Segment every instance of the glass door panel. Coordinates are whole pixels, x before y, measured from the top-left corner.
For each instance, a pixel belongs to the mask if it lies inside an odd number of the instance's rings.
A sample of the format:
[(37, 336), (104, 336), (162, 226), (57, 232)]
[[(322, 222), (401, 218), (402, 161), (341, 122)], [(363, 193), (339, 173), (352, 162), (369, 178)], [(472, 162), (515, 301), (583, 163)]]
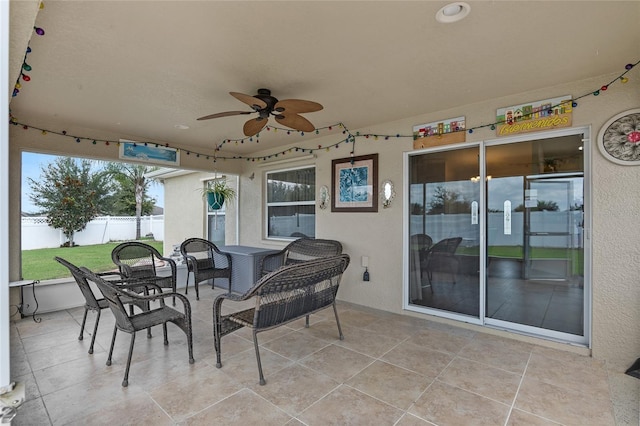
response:
[(485, 317), (493, 319), (580, 336), (584, 336), (584, 248), (582, 240), (584, 179), (582, 141), (583, 135), (569, 136), (486, 147), (487, 198), (487, 248)]
[(480, 288), (479, 284), (480, 254), (480, 238), (479, 205), (480, 198), (479, 147), (473, 147), (420, 154), (409, 157), (409, 304), (471, 316), (478, 318), (480, 314)]

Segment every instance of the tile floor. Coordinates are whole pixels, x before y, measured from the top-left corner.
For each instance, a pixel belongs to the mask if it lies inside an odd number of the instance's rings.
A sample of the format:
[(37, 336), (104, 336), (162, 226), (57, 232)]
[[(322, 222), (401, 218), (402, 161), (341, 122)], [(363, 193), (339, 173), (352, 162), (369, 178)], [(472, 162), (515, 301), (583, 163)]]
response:
[(339, 340), (331, 308), (314, 315), (308, 329), (301, 320), (258, 335), (267, 385), (260, 386), (250, 331), (244, 329), (223, 338), (223, 368), (216, 369), (212, 332), (212, 300), (219, 291), (202, 287), (199, 302), (190, 294), (193, 316), (195, 364), (189, 364), (185, 336), (179, 329), (169, 324), (169, 345), (164, 347), (159, 326), (150, 340), (141, 332), (136, 339), (128, 389), (121, 386), (130, 336), (119, 332), (112, 366), (105, 366), (114, 320), (109, 311), (103, 311), (93, 355), (87, 354), (95, 314), (90, 313), (84, 340), (77, 340), (83, 308), (44, 314), (39, 325), (27, 318), (11, 323), (11, 377), (26, 385), (26, 399), (12, 425), (110, 424), (195, 425), (202, 424), (327, 425), (638, 425), (638, 398), (640, 379), (605, 370), (604, 366), (590, 358), (429, 321), (388, 313), (339, 302), (339, 313), (345, 339)]

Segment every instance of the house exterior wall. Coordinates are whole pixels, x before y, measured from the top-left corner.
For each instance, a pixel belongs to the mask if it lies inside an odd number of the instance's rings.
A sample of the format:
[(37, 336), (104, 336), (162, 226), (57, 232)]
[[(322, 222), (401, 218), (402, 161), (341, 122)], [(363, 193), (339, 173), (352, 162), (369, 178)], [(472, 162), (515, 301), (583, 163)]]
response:
[(205, 231), (205, 213), (204, 202), (199, 190), (203, 185), (200, 179), (200, 173), (196, 173), (165, 180), (164, 189), (165, 187), (165, 206), (164, 211), (166, 223), (172, 225), (166, 227), (165, 231), (164, 250), (164, 254), (170, 254), (173, 250), (173, 246), (181, 244), (185, 239), (193, 237), (206, 238)]
[[(591, 231), (593, 252), (592, 291), (592, 356), (607, 361), (612, 368), (623, 371), (640, 355), (640, 308), (639, 258), (640, 252), (640, 228), (635, 223), (635, 215), (640, 209), (640, 167), (625, 167), (607, 161), (600, 153), (596, 145), (598, 131), (608, 119), (619, 112), (638, 107), (640, 98), (640, 67), (636, 67), (627, 75), (630, 81), (624, 85), (618, 82), (597, 97), (591, 96), (580, 99), (573, 113), (573, 127), (591, 126), (591, 182), (593, 219)], [(394, 182), (397, 195), (391, 207), (374, 213), (333, 213), (329, 210), (316, 209), (316, 238), (337, 239), (343, 243), (344, 252), (352, 256), (352, 263), (345, 273), (338, 299), (402, 314), (403, 240), (403, 153), (412, 150), (412, 138), (392, 138), (388, 139), (357, 138), (356, 155), (379, 153), (379, 181), (389, 179)], [(336, 149), (317, 151), (317, 158), (283, 165), (261, 165), (239, 161), (225, 166), (240, 174), (239, 197), (236, 205), (239, 210), (239, 244), (266, 247), (283, 247), (285, 242), (264, 241), (264, 178), (267, 171), (315, 163), (317, 187), (331, 184), (331, 159), (350, 157), (351, 144), (342, 144)], [(618, 75), (608, 75), (601, 77), (495, 99), (360, 129), (349, 128), (351, 132), (379, 134), (410, 134), (414, 125), (465, 115), (468, 128), (495, 122), (496, 108), (570, 94), (574, 97), (589, 93)], [(200, 182), (197, 176), (165, 179), (165, 219), (168, 226), (165, 232), (165, 251), (189, 236), (204, 235), (204, 208), (199, 194), (192, 188)], [(10, 136), (10, 204), (10, 220), (19, 224), (20, 176), (20, 149), (50, 152), (51, 138), (26, 138), (22, 129), (12, 128)], [(118, 157), (107, 147), (81, 147), (87, 144), (71, 144), (61, 141), (58, 153), (113, 159)], [(19, 227), (13, 226), (11, 237), (10, 273), (12, 281), (19, 276)], [(340, 131), (296, 145), (310, 148), (334, 144), (345, 137)], [(467, 142), (496, 139), (495, 131), (483, 127), (466, 136)], [(361, 256), (369, 256), (370, 282), (362, 282)], [(267, 155), (272, 152), (264, 152), (256, 155)]]
[[(605, 93), (580, 99), (573, 113), (573, 127), (591, 126), (591, 154), (593, 223), (591, 231), (593, 252), (592, 291), (592, 355), (623, 371), (640, 355), (640, 308), (639, 264), (636, 260), (640, 255), (640, 229), (633, 220), (640, 209), (640, 167), (620, 166), (606, 160), (596, 146), (598, 132), (604, 123), (616, 113), (640, 106), (640, 69), (634, 69), (628, 74), (629, 82), (612, 84)], [(374, 213), (333, 213), (329, 210), (316, 209), (316, 237), (336, 239), (343, 243), (345, 252), (351, 255), (352, 262), (346, 273), (338, 296), (342, 300), (402, 314), (402, 236), (404, 187), (403, 182), (403, 152), (413, 150), (411, 138), (393, 138), (388, 139), (357, 138), (356, 155), (379, 153), (379, 181), (389, 179), (394, 182), (397, 195), (391, 207)], [(593, 91), (617, 76), (610, 75), (464, 106), (432, 114), (408, 118), (363, 129), (348, 129), (354, 132), (388, 135), (410, 134), (414, 125), (459, 116), (466, 116), (467, 128), (494, 122), (496, 110), (501, 107), (570, 94), (576, 97)], [(286, 167), (285, 165), (257, 168), (254, 181), (241, 180), (244, 195), (242, 199), (240, 240), (242, 244), (264, 246), (279, 244), (264, 241), (264, 219), (256, 220), (256, 212), (264, 212), (262, 192), (265, 172)], [(331, 159), (349, 157), (351, 145), (342, 144), (336, 149), (317, 151), (317, 159), (293, 164), (316, 164), (316, 186), (331, 185)], [(495, 132), (485, 127), (465, 136), (468, 142), (497, 139)], [(334, 144), (344, 137), (337, 133), (307, 142), (307, 149)], [(361, 256), (369, 256), (370, 282), (362, 282)]]
[[(201, 190), (204, 186), (205, 181), (215, 178), (214, 173), (204, 172), (195, 172), (186, 175), (164, 179), (165, 197), (165, 204), (164, 211), (166, 224), (172, 224), (165, 227), (164, 252), (166, 256), (173, 251), (173, 246), (181, 244), (185, 239), (194, 237), (207, 238), (207, 221), (206, 202), (203, 198)], [(225, 202), (226, 215), (225, 226), (225, 236), (227, 244), (236, 244), (236, 212), (237, 206), (236, 201), (231, 202)], [(236, 188), (235, 177), (228, 176), (227, 181), (230, 187)]]

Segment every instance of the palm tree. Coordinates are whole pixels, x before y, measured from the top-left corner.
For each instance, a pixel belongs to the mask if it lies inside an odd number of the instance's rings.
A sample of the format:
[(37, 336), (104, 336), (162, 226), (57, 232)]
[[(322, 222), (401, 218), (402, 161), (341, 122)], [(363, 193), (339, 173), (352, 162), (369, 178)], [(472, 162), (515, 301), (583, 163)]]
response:
[(141, 235), (140, 225), (141, 221), (143, 203), (148, 185), (155, 180), (146, 177), (145, 174), (158, 169), (154, 167), (136, 164), (110, 162), (105, 165), (105, 173), (111, 176), (122, 185), (124, 183), (128, 183), (133, 186), (134, 190), (135, 202), (136, 230), (136, 239), (140, 239)]

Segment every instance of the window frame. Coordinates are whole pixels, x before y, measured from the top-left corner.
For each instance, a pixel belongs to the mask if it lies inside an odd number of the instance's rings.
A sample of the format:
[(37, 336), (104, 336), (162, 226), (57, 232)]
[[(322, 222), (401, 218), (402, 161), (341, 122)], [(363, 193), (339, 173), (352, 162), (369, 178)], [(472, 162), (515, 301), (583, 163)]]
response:
[[(316, 233), (316, 227), (317, 223), (315, 218), (316, 214), (315, 204), (317, 196), (315, 188), (317, 185), (317, 168), (315, 164), (311, 164), (305, 165), (270, 170), (264, 172), (264, 230), (263, 234), (265, 240), (280, 241), (292, 241), (298, 237), (274, 236), (270, 235), (269, 230), (269, 207), (296, 206), (305, 206), (309, 205), (314, 206), (314, 221), (313, 225), (314, 231), (314, 236)], [(314, 178), (313, 182), (314, 188), (312, 200), (303, 201), (281, 202), (269, 202), (269, 176), (273, 174), (304, 169), (313, 169), (314, 173)]]

